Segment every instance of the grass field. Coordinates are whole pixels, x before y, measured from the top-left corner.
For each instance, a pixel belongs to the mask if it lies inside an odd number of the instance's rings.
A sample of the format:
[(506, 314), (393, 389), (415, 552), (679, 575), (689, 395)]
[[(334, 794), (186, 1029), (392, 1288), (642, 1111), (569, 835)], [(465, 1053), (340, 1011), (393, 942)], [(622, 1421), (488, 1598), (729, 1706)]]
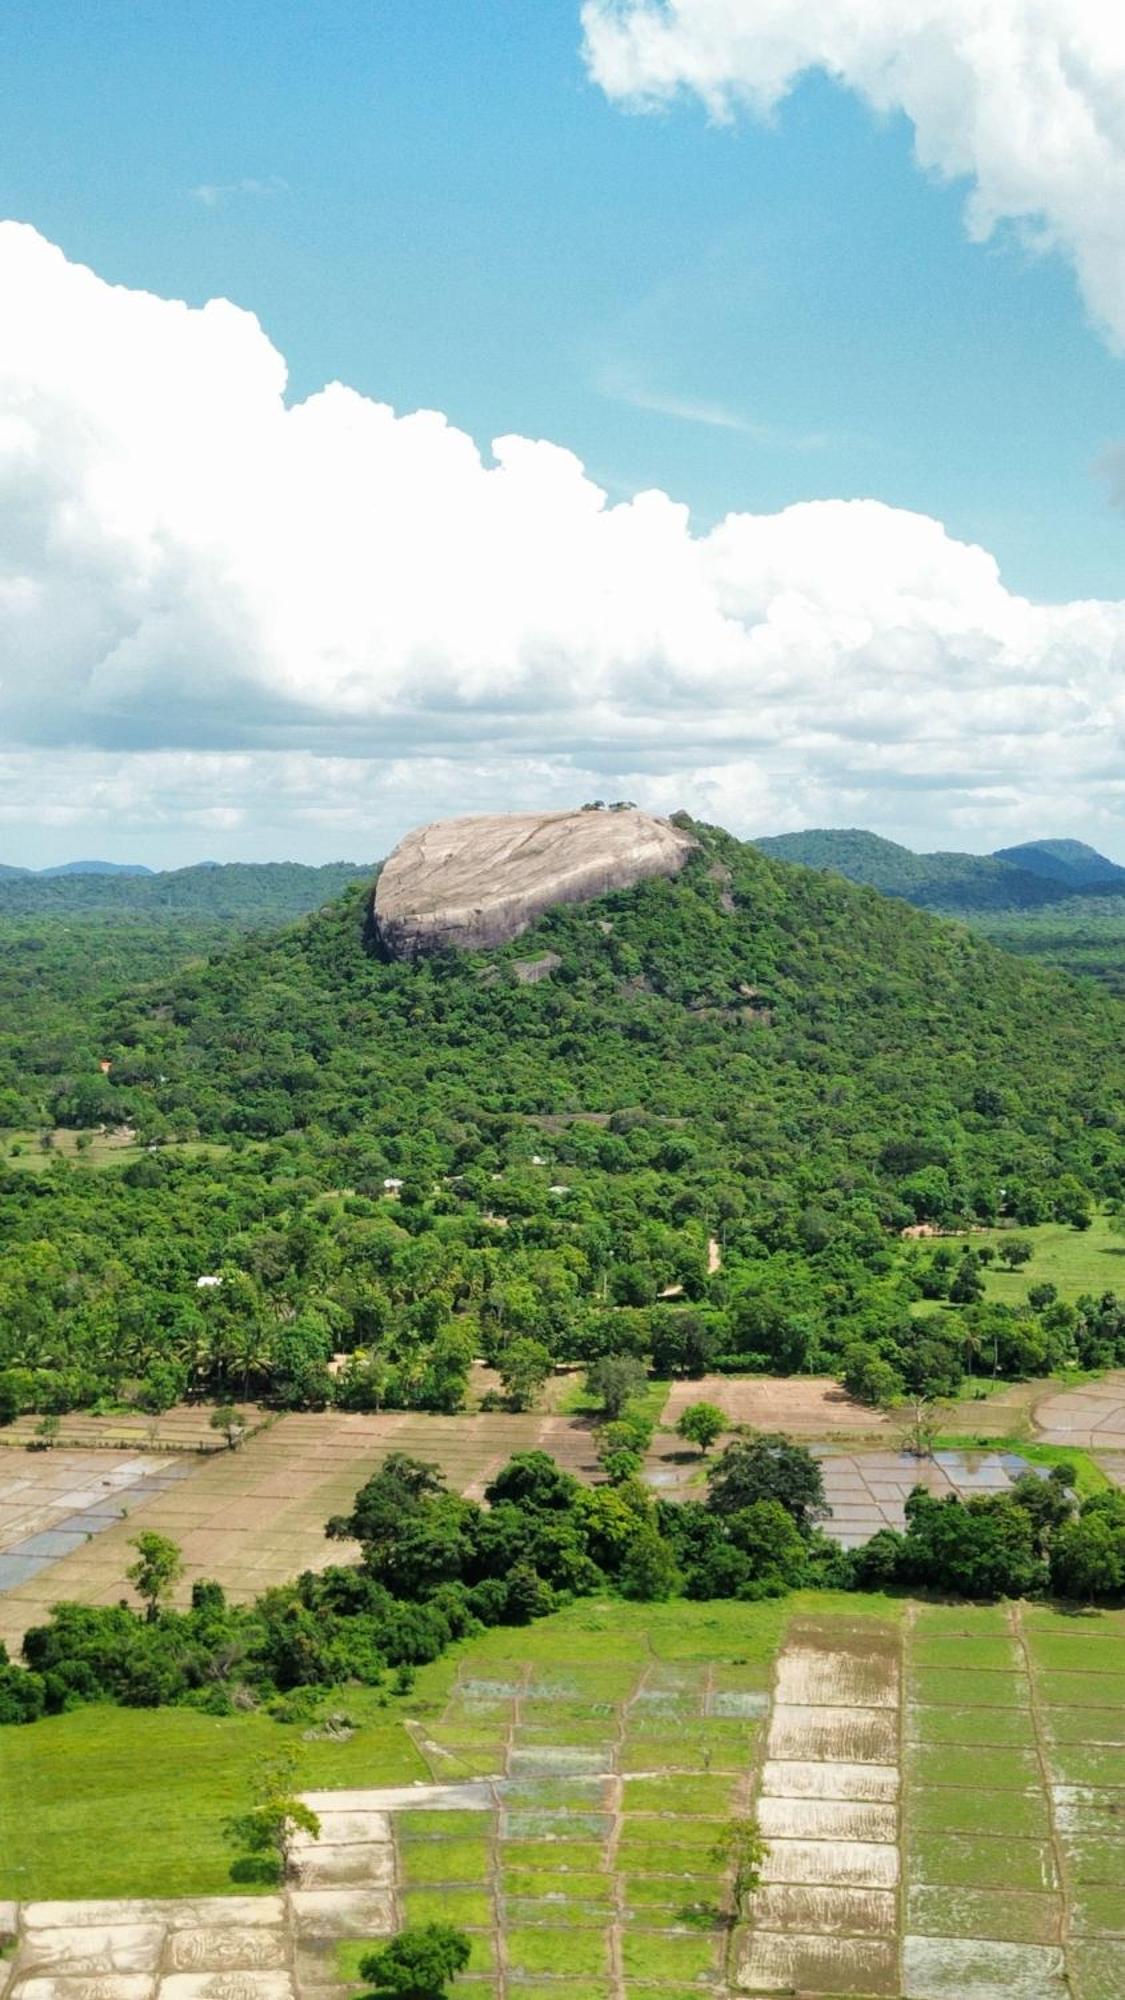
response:
[[(124, 1166), (144, 1156), (145, 1147), (114, 1132), (89, 1131), (81, 1133), (69, 1128), (58, 1128), (51, 1132), (49, 1145), (43, 1146), (40, 1131), (0, 1129), (0, 1163), (5, 1169), (37, 1173), (46, 1171), (57, 1158), (96, 1169), (115, 1165)], [(167, 1143), (160, 1149), (183, 1157), (226, 1157), (231, 1147), (220, 1142), (187, 1140)]]
[[(302, 1784), (317, 1789), (504, 1774), (489, 1809), (395, 1813), (396, 1902), (401, 1920), (455, 1920), (473, 1937), (473, 1962), (459, 1993), (562, 2000), (675, 2000), (724, 1987), (724, 1969), (750, 1991), (894, 2000), (1121, 2000), (1125, 1975), (1125, 1612), (1068, 1616), (1045, 1606), (968, 1606), (810, 1593), (759, 1605), (584, 1603), (525, 1630), (493, 1630), (421, 1672), (410, 1696), (382, 1705), (374, 1692), (342, 1696), (359, 1727), (348, 1743), (317, 1742), (259, 1715), (219, 1721), (180, 1711), (141, 1714), (94, 1708), (0, 1736), (0, 1896), (169, 1895), (233, 1890), (220, 1821), (244, 1802), (255, 1765), (282, 1738), (300, 1748)], [(738, 1809), (768, 1817), (770, 1852), (749, 1927), (730, 1928), (715, 1836)], [(339, 1977), (353, 1983), (364, 1941), (339, 1946)]]
[[(378, 1693), (349, 1689), (328, 1705), (344, 1707), (361, 1726), (348, 1742), (306, 1742), (299, 1730), (262, 1716), (211, 1718), (187, 1710), (135, 1711), (93, 1706), (28, 1727), (0, 1729), (0, 1898), (189, 1894), (234, 1891), (220, 1822), (247, 1798), (255, 1768), (282, 1742), (299, 1748), (301, 1783), (309, 1788), (403, 1783), (435, 1776), (452, 1780), (502, 1768), (515, 1680), (538, 1675), (519, 1724), (533, 1767), (539, 1742), (549, 1774), (558, 1750), (576, 1742), (600, 1759), (617, 1728), (616, 1705), (648, 1668), (653, 1684), (637, 1710), (635, 1729), (657, 1767), (682, 1747), (678, 1663), (684, 1662), (695, 1687), (709, 1670), (722, 1708), (743, 1687), (765, 1690), (785, 1623), (802, 1598), (758, 1605), (578, 1606), (523, 1631), (497, 1630), (454, 1649), (441, 1661), (419, 1671), (413, 1693), (381, 1705)], [(695, 1719), (688, 1740), (692, 1761), (701, 1767), (710, 1747), (717, 1770), (731, 1768), (714, 1746), (736, 1747), (738, 1771), (748, 1771), (755, 1725), (721, 1714)], [(523, 1866), (535, 1871), (543, 1783), (529, 1768), (526, 1805), (513, 1804)], [(404, 1724), (410, 1720), (435, 1737), (444, 1750), (430, 1768)], [(589, 1822), (598, 1851), (605, 1834), (600, 1801), (576, 1815), (575, 1835)], [(574, 1699), (560, 1703), (545, 1692), (560, 1674), (569, 1677)], [(847, 1601), (886, 1614), (884, 1599)]]
[[(1012, 1273), (994, 1261), (983, 1273), (987, 1298), (1015, 1304), (1022, 1303), (1030, 1286), (1047, 1282), (1054, 1283), (1062, 1300), (1073, 1301), (1085, 1293), (1097, 1296), (1108, 1290), (1125, 1291), (1125, 1236), (1113, 1234), (1110, 1216), (1098, 1213), (1087, 1231), (1078, 1231), (1065, 1224), (1052, 1223), (1015, 1230), (979, 1230), (964, 1238), (950, 1237), (939, 1240), (957, 1251), (989, 1244), (998, 1245), (1015, 1233), (1034, 1245), (1032, 1260)], [(917, 1309), (934, 1310), (932, 1301)]]
[(1065, 1615), (1048, 1608), (930, 1606), (920, 1607), (911, 1620), (905, 1730), (906, 1992), (974, 1993), (971, 1975), (995, 1993), (1116, 2000), (1125, 1987), (1125, 1729), (1121, 1664), (1125, 1619), (1121, 1613)]
[(429, 1775), (395, 1707), (379, 1708), (376, 1694), (349, 1689), (344, 1701), (361, 1728), (348, 1742), (304, 1742), (299, 1731), (260, 1715), (216, 1719), (187, 1710), (127, 1711), (98, 1705), (27, 1727), (0, 1729), (0, 1896), (21, 1898), (248, 1893), (231, 1879), (232, 1852), (221, 1835), (223, 1817), (244, 1808), (262, 1760), (290, 1743), (299, 1748), (302, 1783), (328, 1787), (364, 1782), (406, 1783)]

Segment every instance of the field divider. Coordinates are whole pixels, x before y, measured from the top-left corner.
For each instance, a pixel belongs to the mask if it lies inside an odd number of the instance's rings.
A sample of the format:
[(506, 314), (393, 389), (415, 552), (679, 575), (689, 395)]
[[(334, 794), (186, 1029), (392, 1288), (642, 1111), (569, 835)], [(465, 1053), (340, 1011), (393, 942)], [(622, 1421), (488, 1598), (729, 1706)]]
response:
[[(615, 1706), (615, 1730), (610, 1752), (609, 1800), (610, 1822), (605, 1858), (605, 1870), (612, 1884), (612, 1913), (607, 1933), (613, 2000), (626, 2000), (623, 1935), (626, 1911), (624, 1878), (617, 1865), (624, 1815), (624, 1779), (622, 1765), (630, 1713), (647, 1684), (652, 1668), (647, 1664), (641, 1671), (631, 1691)], [(651, 1638), (646, 1633), (646, 1644), (651, 1654)]]
[(1070, 1974), (1069, 1957), (1069, 1915), (1071, 1904), (1069, 1873), (1064, 1844), (1059, 1830), (1046, 1734), (1033, 1662), (1018, 1603), (1009, 1607), (1008, 1618), (1013, 1638), (1019, 1652), (1028, 1684), (1029, 1708), (1036, 1755), (1048, 1818), (1049, 1839), (1057, 1880), (1057, 1894), (1059, 1910), (1058, 1941), (1063, 1953), (1065, 1974), (1072, 1991), (1078, 1991)]
[(909, 1910), (907, 1816), (908, 1753), (907, 1732), (907, 1709), (909, 1696), (910, 1646), (916, 1621), (916, 1606), (910, 1602), (906, 1608), (901, 1634), (899, 1680), (898, 1737), (899, 1776), (897, 1838), (899, 1858), (899, 1878), (897, 1890), (897, 1968), (900, 1991), (906, 1994), (905, 1940), (908, 1928)]
[[(509, 1975), (507, 1951), (507, 1917), (506, 1894), (503, 1880), (501, 1831), (503, 1822), (503, 1803), (497, 1788), (494, 1784), (491, 1788), (495, 1809), (494, 1833), (491, 1840), (493, 1929), (495, 1960), (495, 1990), (498, 2000), (507, 2000)], [(522, 1719), (522, 1698), (532, 1678), (532, 1665), (528, 1660), (523, 1666), (514, 1688), (504, 1742), (504, 1779), (511, 1777), (513, 1756), (518, 1744), (518, 1734)]]

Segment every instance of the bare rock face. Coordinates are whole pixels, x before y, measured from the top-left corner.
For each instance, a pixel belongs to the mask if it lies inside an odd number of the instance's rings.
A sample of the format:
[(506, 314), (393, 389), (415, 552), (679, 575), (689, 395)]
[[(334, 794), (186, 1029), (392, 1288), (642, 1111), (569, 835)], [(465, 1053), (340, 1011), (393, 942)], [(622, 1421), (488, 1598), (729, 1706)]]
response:
[(410, 959), (443, 950), (494, 948), (519, 935), (546, 910), (559, 903), (587, 901), (654, 876), (675, 876), (697, 844), (689, 833), (634, 807), (615, 810), (478, 816), (433, 823), (410, 832), (392, 853), (379, 876), (373, 903), (374, 932), (379, 946), (392, 957)]

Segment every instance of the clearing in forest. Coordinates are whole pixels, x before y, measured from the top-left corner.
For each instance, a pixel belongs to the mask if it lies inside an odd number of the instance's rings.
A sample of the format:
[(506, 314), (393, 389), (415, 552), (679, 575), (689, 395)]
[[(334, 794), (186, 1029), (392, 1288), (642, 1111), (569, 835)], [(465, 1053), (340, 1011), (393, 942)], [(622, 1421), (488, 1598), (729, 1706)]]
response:
[(710, 1375), (674, 1382), (662, 1414), (662, 1423), (672, 1430), (685, 1407), (703, 1400), (715, 1404), (733, 1423), (764, 1431), (781, 1431), (794, 1437), (827, 1439), (835, 1435), (886, 1434), (894, 1429), (892, 1419), (884, 1412), (856, 1401), (831, 1377), (816, 1376)]
[[(1013, 1271), (994, 1261), (983, 1272), (986, 1297), (1005, 1303), (1021, 1304), (1029, 1287), (1048, 1282), (1056, 1285), (1060, 1298), (1072, 1302), (1084, 1293), (1098, 1296), (1108, 1290), (1125, 1291), (1125, 1239), (1113, 1228), (1114, 1218), (1102, 1211), (1093, 1215), (1089, 1228), (1083, 1231), (1059, 1222), (972, 1231), (968, 1236), (947, 1236), (925, 1244), (927, 1251), (940, 1244), (957, 1252), (989, 1245), (996, 1249), (1016, 1235), (1032, 1245), (1032, 1259)], [(923, 1310), (933, 1311), (932, 1302), (926, 1302)]]

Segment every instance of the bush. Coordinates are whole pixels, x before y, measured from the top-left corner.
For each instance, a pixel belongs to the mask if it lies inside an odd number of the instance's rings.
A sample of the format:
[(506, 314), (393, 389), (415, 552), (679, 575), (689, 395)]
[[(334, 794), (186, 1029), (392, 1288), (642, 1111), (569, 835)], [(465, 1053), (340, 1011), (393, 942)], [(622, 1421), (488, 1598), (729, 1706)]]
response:
[(845, 1350), (842, 1358), (841, 1381), (848, 1393), (860, 1401), (876, 1407), (887, 1407), (903, 1394), (903, 1379), (896, 1369), (876, 1349), (865, 1343), (852, 1343)]
[(360, 1976), (370, 1981), (378, 1993), (397, 1996), (399, 2000), (441, 2000), (450, 1982), (467, 1967), (471, 1954), (470, 1941), (464, 1933), (449, 1924), (435, 1922), (406, 1929), (384, 1947), (360, 1959)]

